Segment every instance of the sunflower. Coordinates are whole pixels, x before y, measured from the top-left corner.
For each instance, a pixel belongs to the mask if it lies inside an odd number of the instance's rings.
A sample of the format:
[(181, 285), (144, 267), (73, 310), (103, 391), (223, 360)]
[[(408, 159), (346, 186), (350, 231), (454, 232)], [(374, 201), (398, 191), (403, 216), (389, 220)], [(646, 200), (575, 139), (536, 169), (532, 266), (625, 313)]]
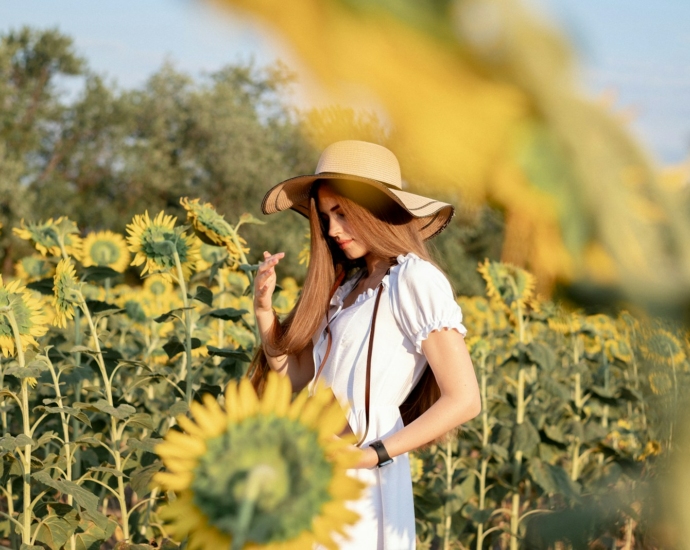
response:
[(655, 440), (649, 440), (646, 444), (642, 453), (637, 459), (638, 461), (642, 461), (646, 460), (649, 456), (656, 456), (662, 453), (662, 449), (661, 444)]
[(527, 306), (532, 306), (534, 290), (536, 282), (534, 276), (528, 272), (513, 265), (497, 262), (491, 262), (487, 259), (484, 263), (480, 263), (478, 270), (486, 282), (486, 293), (493, 304), (502, 307), (514, 320), (518, 309), (524, 310)]
[(83, 241), (83, 267), (96, 266), (108, 267), (120, 273), (124, 272), (128, 266), (130, 261), (130, 255), (124, 238), (119, 234), (106, 230), (108, 231), (93, 232), (86, 236)]
[(204, 271), (210, 268), (215, 264), (223, 261), (228, 258), (228, 253), (226, 248), (202, 243), (200, 250), (200, 259), (196, 265), (196, 270), (199, 272)]
[(605, 341), (617, 339), (619, 337), (616, 325), (615, 320), (608, 316), (603, 314), (598, 314), (594, 315), (590, 315), (585, 318), (585, 323), (584, 328), (591, 330), (599, 337)]
[(281, 315), (289, 313), (294, 307), (299, 295), (300, 289), (295, 279), (291, 277), (283, 278), (280, 283), (282, 289), (274, 299), (274, 309)]
[[(235, 230), (215, 209), (210, 203), (200, 203), (199, 199), (190, 200), (186, 197), (182, 197), (180, 202), (187, 212), (187, 219), (202, 239), (206, 242), (226, 247), (229, 255), (234, 259), (239, 259), (241, 255), (235, 243), (235, 237), (241, 243), (246, 244), (246, 242), (237, 235)], [(242, 252), (248, 252), (248, 249), (243, 249)]]
[(144, 280), (144, 290), (158, 297), (167, 296), (173, 293), (174, 289), (172, 284), (169, 280), (165, 279), (159, 275), (151, 275)]
[(20, 223), (21, 227), (17, 228), (13, 228), (13, 233), (19, 237), (26, 240), (32, 241), (37, 250), (43, 255), (62, 256), (62, 251), (60, 245), (60, 240), (62, 240), (66, 253), (77, 259), (81, 258), (82, 243), (76, 223), (63, 216), (55, 220), (51, 218), (45, 222), (31, 223), (33, 222), (25, 223), (23, 218)]
[(301, 250), (298, 256), (298, 261), (299, 265), (303, 265), (308, 266), (310, 261), (311, 255), (311, 243), (310, 232), (305, 233), (305, 241)]
[(413, 453), (410, 453), (409, 456), (410, 469), (412, 481), (414, 484), (421, 480), (424, 474), (424, 464), (423, 460)]
[(605, 350), (610, 361), (614, 358), (626, 363), (630, 363), (633, 359), (633, 350), (627, 338), (623, 337), (619, 337), (618, 339), (605, 341)]
[(229, 292), (235, 296), (242, 296), (247, 290), (250, 284), (249, 278), (244, 272), (234, 271), (228, 268), (219, 269), (219, 276), (223, 277), (224, 279), (225, 286)]
[(643, 355), (655, 364), (661, 364), (669, 366), (678, 365), (687, 359), (685, 353), (682, 343), (670, 332), (662, 328), (657, 328), (645, 331), (640, 347)]
[(666, 372), (662, 372), (656, 371), (649, 374), (648, 377), (650, 388), (655, 395), (663, 395), (667, 393), (671, 390), (673, 383), (671, 379)]
[(16, 276), (26, 282), (30, 282), (40, 280), (52, 276), (54, 272), (54, 265), (44, 257), (36, 255), (31, 255), (23, 258), (16, 262), (14, 267)]
[(74, 315), (74, 305), (79, 303), (82, 299), (80, 289), (80, 285), (77, 280), (75, 269), (69, 258), (61, 260), (58, 264), (54, 278), (54, 294), (52, 303), (56, 313), (53, 324), (62, 328), (66, 328), (68, 319), (73, 319)]
[(176, 267), (174, 252), (176, 251), (182, 268), (184, 279), (189, 278), (193, 267), (199, 259), (200, 242), (195, 236), (185, 234), (183, 229), (175, 227), (176, 218), (161, 211), (152, 221), (147, 211), (142, 215), (135, 215), (131, 224), (127, 225), (128, 235), (127, 239), (129, 250), (136, 255), (130, 264), (135, 266), (144, 265), (141, 274), (160, 272), (161, 276), (172, 281), (171, 271), (175, 273)]
[(310, 399), (305, 389), (291, 404), (291, 386), (288, 378), (270, 372), (263, 398), (259, 399), (246, 377), (238, 384), (231, 382), (225, 393), (225, 413), (212, 397), (204, 395), (204, 406), (194, 401), (190, 407), (196, 423), (182, 415), (177, 418), (179, 424), (187, 433), (170, 430), (165, 439), (156, 449), (168, 471), (156, 474), (154, 482), (179, 495), (159, 513), (169, 524), (170, 533), (178, 540), (188, 538), (188, 549), (228, 548), (235, 538), (233, 547), (294, 550), (310, 549), (316, 542), (332, 549), (337, 548), (332, 536), (357, 520), (357, 514), (347, 509), (344, 502), (359, 498), (363, 485), (347, 475), (346, 470), (358, 460), (357, 453), (348, 452), (348, 443), (332, 436), (340, 431), (346, 422), (343, 412), (328, 390), (322, 387)]
[[(40, 300), (36, 297), (17, 280), (12, 281), (5, 285), (0, 274), (0, 308), (8, 308), (13, 314), (19, 333), (19, 337), (23, 351), (30, 345), (38, 346), (35, 338), (44, 335), (47, 331), (47, 320), (42, 310)], [(3, 312), (0, 316), (0, 347), (4, 356), (14, 355), (16, 348), (15, 336), (7, 314)]]
[(582, 324), (580, 320), (580, 316), (576, 313), (568, 311), (560, 307), (555, 307), (552, 315), (547, 318), (547, 323), (550, 329), (558, 333), (563, 335), (576, 333), (582, 330)]
[(602, 349), (602, 344), (601, 339), (594, 335), (587, 333), (581, 333), (579, 336), (579, 340), (583, 343), (583, 347), (584, 351), (587, 355), (591, 357), (601, 353)]

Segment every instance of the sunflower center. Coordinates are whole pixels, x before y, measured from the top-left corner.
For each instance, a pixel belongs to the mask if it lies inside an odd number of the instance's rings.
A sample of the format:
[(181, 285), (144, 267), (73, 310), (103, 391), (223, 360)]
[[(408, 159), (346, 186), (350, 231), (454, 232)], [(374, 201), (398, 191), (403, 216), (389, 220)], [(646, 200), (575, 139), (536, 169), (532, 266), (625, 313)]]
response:
[(89, 250), (89, 254), (95, 265), (102, 266), (109, 266), (115, 263), (120, 259), (122, 252), (115, 242), (104, 240), (100, 240), (93, 243)]
[(141, 247), (145, 255), (161, 267), (168, 269), (173, 269), (175, 265), (174, 255), (171, 247), (162, 247), (161, 244), (167, 241), (175, 248), (178, 254), (181, 265), (188, 261), (189, 246), (185, 239), (178, 236), (173, 230), (162, 226), (151, 225), (144, 230), (141, 239)]
[(195, 210), (199, 223), (206, 228), (224, 238), (230, 237), (232, 235), (224, 218), (211, 208), (203, 207), (195, 209)]
[(236, 536), (242, 527), (239, 522), (240, 509), (247, 498), (257, 493), (256, 477), (261, 473), (260, 487), (255, 502), (255, 511), (247, 529), (246, 540), (261, 544), (292, 539), (312, 527), (312, 520), (320, 512), (322, 505), (330, 500), (328, 489), (332, 474), (332, 467), (326, 459), (316, 434), (300, 423), (284, 418), (261, 416), (247, 419), (237, 425), (233, 425), (222, 435), (207, 441), (207, 450), (195, 470), (192, 485), (194, 503), (206, 516), (210, 524), (232, 536)]
[(51, 265), (42, 258), (38, 258), (31, 256), (21, 259), (21, 266), (24, 270), (27, 276), (31, 278), (41, 278), (49, 276), (51, 271)]

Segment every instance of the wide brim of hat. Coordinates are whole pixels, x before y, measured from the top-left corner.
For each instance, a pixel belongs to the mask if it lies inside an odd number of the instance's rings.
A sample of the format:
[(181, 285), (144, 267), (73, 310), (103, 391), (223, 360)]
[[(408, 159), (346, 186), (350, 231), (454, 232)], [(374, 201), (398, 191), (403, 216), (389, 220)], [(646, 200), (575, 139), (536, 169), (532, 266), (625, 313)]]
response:
[(455, 208), (449, 204), (419, 195), (392, 188), (376, 180), (362, 177), (338, 173), (321, 173), (317, 175), (304, 175), (291, 178), (280, 183), (271, 188), (265, 195), (261, 206), (264, 214), (272, 214), (284, 210), (291, 209), (309, 218), (309, 195), (312, 184), (318, 179), (339, 179), (364, 183), (371, 185), (387, 195), (415, 218), (424, 219), (420, 227), (420, 231), (424, 239), (429, 239), (440, 233), (449, 223), (455, 212)]

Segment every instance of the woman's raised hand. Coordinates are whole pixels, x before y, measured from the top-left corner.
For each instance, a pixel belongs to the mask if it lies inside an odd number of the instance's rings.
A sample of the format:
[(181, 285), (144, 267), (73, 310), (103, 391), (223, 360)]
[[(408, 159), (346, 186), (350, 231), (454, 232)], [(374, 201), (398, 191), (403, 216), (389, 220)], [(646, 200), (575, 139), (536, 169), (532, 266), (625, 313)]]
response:
[(268, 311), (272, 309), (272, 298), (276, 285), (277, 278), (276, 276), (275, 267), (284, 256), (285, 254), (281, 252), (271, 255), (268, 251), (264, 251), (264, 261), (260, 263), (254, 281), (254, 305), (255, 311)]

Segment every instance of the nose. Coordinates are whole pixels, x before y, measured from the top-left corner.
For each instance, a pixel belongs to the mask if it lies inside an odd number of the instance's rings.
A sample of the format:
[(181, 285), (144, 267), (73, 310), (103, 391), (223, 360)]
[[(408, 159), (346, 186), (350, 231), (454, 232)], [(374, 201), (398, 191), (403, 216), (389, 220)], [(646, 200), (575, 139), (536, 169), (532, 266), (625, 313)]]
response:
[(333, 238), (336, 238), (342, 232), (342, 228), (336, 217), (332, 216), (329, 220), (329, 228), (328, 235)]

